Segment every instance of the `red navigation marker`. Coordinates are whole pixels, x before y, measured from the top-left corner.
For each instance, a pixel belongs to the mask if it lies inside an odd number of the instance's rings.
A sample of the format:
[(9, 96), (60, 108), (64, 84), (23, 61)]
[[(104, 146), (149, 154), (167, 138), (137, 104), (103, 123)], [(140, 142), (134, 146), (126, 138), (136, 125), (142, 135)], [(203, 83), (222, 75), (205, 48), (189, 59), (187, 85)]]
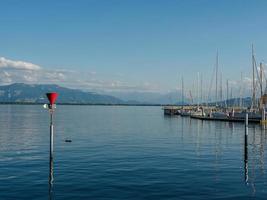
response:
[(48, 99), (50, 103), (50, 105), (53, 105), (55, 102), (58, 96), (58, 93), (52, 92), (53, 93), (48, 93), (46, 94)]

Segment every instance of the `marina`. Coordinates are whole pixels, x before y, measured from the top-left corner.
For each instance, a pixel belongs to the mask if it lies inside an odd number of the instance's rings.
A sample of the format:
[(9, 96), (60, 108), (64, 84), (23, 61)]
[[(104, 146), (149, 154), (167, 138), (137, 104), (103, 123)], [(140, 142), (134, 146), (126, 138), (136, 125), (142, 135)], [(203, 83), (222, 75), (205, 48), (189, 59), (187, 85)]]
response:
[(266, 42), (267, 1), (262, 0), (254, 1), (170, 0), (145, 1), (116, 0), (102, 1), (88, 0), (66, 1), (22, 1), (1, 1), (0, 92), (0, 200), (181, 200), (226, 200), (267, 199), (267, 47)]
[(183, 117), (190, 117), (195, 119), (206, 120), (222, 121), (235, 122), (244, 122), (245, 120), (245, 114), (248, 113), (249, 119), (248, 117), (249, 123), (263, 123), (264, 121), (264, 117), (259, 113), (252, 112), (248, 112), (245, 110), (240, 110), (237, 112), (233, 112), (233, 110), (224, 112), (216, 111), (216, 108), (212, 107), (200, 108), (202, 109), (196, 110), (198, 109), (191, 106), (186, 107), (188, 106), (183, 107), (175, 106), (171, 107), (169, 106), (167, 107), (163, 107), (164, 113), (164, 115), (168, 115), (172, 116), (175, 115), (179, 115)]
[[(246, 113), (248, 116), (248, 123), (259, 123), (264, 125), (267, 123), (266, 119), (267, 103), (267, 80), (265, 74), (264, 66), (261, 61), (258, 66), (256, 60), (254, 51), (254, 47), (252, 44), (251, 59), (252, 63), (251, 92), (251, 97), (248, 97), (249, 102), (245, 105), (243, 105), (243, 75), (241, 72), (241, 81), (240, 92), (239, 97), (234, 99), (234, 103), (229, 102), (229, 81), (227, 78), (226, 85), (226, 94), (224, 99), (223, 97), (222, 74), (220, 72), (220, 78), (218, 74), (219, 72), (219, 55), (217, 50), (216, 56), (216, 60), (215, 64), (214, 71), (206, 100), (202, 97), (206, 95), (203, 93), (202, 78), (197, 72), (197, 84), (196, 93), (194, 96), (191, 90), (188, 91), (189, 98), (186, 103), (185, 98), (184, 80), (182, 76), (181, 83), (181, 105), (178, 106), (174, 105), (163, 106), (164, 115), (180, 115), (183, 117), (190, 117), (195, 119), (206, 120), (220, 121), (237, 122), (244, 122), (246, 118)], [(212, 99), (211, 97), (213, 82), (214, 77), (215, 79), (215, 87), (213, 92), (215, 96)], [(233, 100), (232, 95), (232, 88), (231, 91), (231, 100)]]

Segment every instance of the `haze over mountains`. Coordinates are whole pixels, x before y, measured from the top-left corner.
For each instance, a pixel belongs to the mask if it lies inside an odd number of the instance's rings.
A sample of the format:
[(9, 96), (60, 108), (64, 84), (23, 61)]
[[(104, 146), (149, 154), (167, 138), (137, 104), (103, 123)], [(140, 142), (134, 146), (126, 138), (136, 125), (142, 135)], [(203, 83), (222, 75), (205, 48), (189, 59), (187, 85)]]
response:
[(58, 103), (63, 103), (86, 104), (177, 104), (177, 102), (181, 97), (180, 93), (174, 93), (164, 94), (148, 92), (127, 92), (129, 93), (123, 92), (110, 92), (102, 94), (94, 92), (87, 92), (77, 89), (71, 89), (52, 84), (33, 84), (15, 83), (10, 85), (0, 86), (0, 102), (33, 103), (42, 103), (46, 102), (46, 98), (45, 94), (48, 92), (57, 92), (60, 94), (58, 99)]
[[(166, 93), (148, 92), (113, 92), (103, 93), (106, 94), (111, 95), (125, 101), (131, 101), (129, 102), (135, 101), (140, 103), (149, 104), (182, 104), (181, 98), (182, 100), (182, 95), (180, 91), (174, 91), (172, 92)], [(184, 100), (185, 102), (184, 103), (189, 101), (189, 100), (185, 98)]]
[(16, 83), (14, 84), (4, 86), (0, 86), (0, 102), (35, 103), (43, 103), (47, 102), (45, 94), (48, 92), (57, 92), (60, 94), (57, 101), (58, 103), (93, 104), (121, 104), (125, 102), (115, 97), (107, 95), (100, 95), (95, 93), (85, 92), (80, 90), (72, 89), (61, 87), (57, 85), (41, 85), (31, 84)]
[[(45, 94), (48, 92), (57, 92), (60, 94), (57, 103), (78, 104), (138, 104), (162, 104), (160, 105), (169, 104), (174, 104), (179, 105), (186, 104), (191, 101), (185, 97), (184, 102), (181, 101), (182, 96), (180, 92), (172, 92), (165, 94), (149, 92), (111, 92), (101, 93), (91, 92), (87, 92), (77, 89), (71, 89), (52, 84), (33, 84), (15, 83), (10, 85), (0, 86), (0, 103), (46, 103), (47, 101)], [(252, 98), (244, 98), (240, 99), (234, 98), (227, 101), (227, 105), (239, 105), (241, 100), (245, 106), (249, 106)], [(224, 100), (223, 102), (219, 102), (219, 106), (225, 104)]]

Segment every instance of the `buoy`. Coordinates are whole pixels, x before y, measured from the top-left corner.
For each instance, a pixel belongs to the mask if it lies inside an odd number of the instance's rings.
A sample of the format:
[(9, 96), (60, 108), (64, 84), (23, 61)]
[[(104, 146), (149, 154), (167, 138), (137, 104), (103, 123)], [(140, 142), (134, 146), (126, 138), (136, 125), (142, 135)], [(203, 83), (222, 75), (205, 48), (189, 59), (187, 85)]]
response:
[(49, 189), (50, 191), (53, 183), (53, 154), (54, 146), (53, 148), (54, 142), (54, 135), (53, 118), (53, 114), (56, 107), (55, 108), (55, 103), (58, 96), (58, 94), (54, 92), (50, 93), (47, 93), (46, 95), (49, 101), (49, 102), (48, 106), (46, 103), (44, 106), (44, 108), (49, 110), (50, 116), (50, 166), (49, 183)]

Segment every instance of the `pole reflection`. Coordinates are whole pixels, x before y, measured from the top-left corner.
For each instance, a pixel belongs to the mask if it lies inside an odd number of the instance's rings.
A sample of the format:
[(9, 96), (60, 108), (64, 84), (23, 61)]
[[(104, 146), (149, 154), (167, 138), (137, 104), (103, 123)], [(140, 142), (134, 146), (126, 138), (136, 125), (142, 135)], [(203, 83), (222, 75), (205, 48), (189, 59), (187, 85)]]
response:
[(53, 157), (50, 156), (49, 169), (49, 200), (52, 200), (53, 198), (53, 180), (54, 182), (53, 167), (54, 163), (53, 162)]
[(265, 130), (258, 130), (261, 128), (257, 126), (254, 126), (250, 128), (250, 132), (246, 134), (245, 133), (244, 142), (244, 180), (245, 184), (250, 186), (252, 190), (252, 196), (256, 195), (257, 188), (256, 187), (256, 183), (260, 177), (264, 179), (265, 179), (265, 166), (264, 161), (266, 137), (266, 133)]
[[(248, 172), (248, 136), (247, 131), (246, 129), (246, 133), (244, 139), (244, 166), (245, 178), (245, 182), (248, 186), (249, 177)], [(245, 128), (247, 129), (247, 127)]]

